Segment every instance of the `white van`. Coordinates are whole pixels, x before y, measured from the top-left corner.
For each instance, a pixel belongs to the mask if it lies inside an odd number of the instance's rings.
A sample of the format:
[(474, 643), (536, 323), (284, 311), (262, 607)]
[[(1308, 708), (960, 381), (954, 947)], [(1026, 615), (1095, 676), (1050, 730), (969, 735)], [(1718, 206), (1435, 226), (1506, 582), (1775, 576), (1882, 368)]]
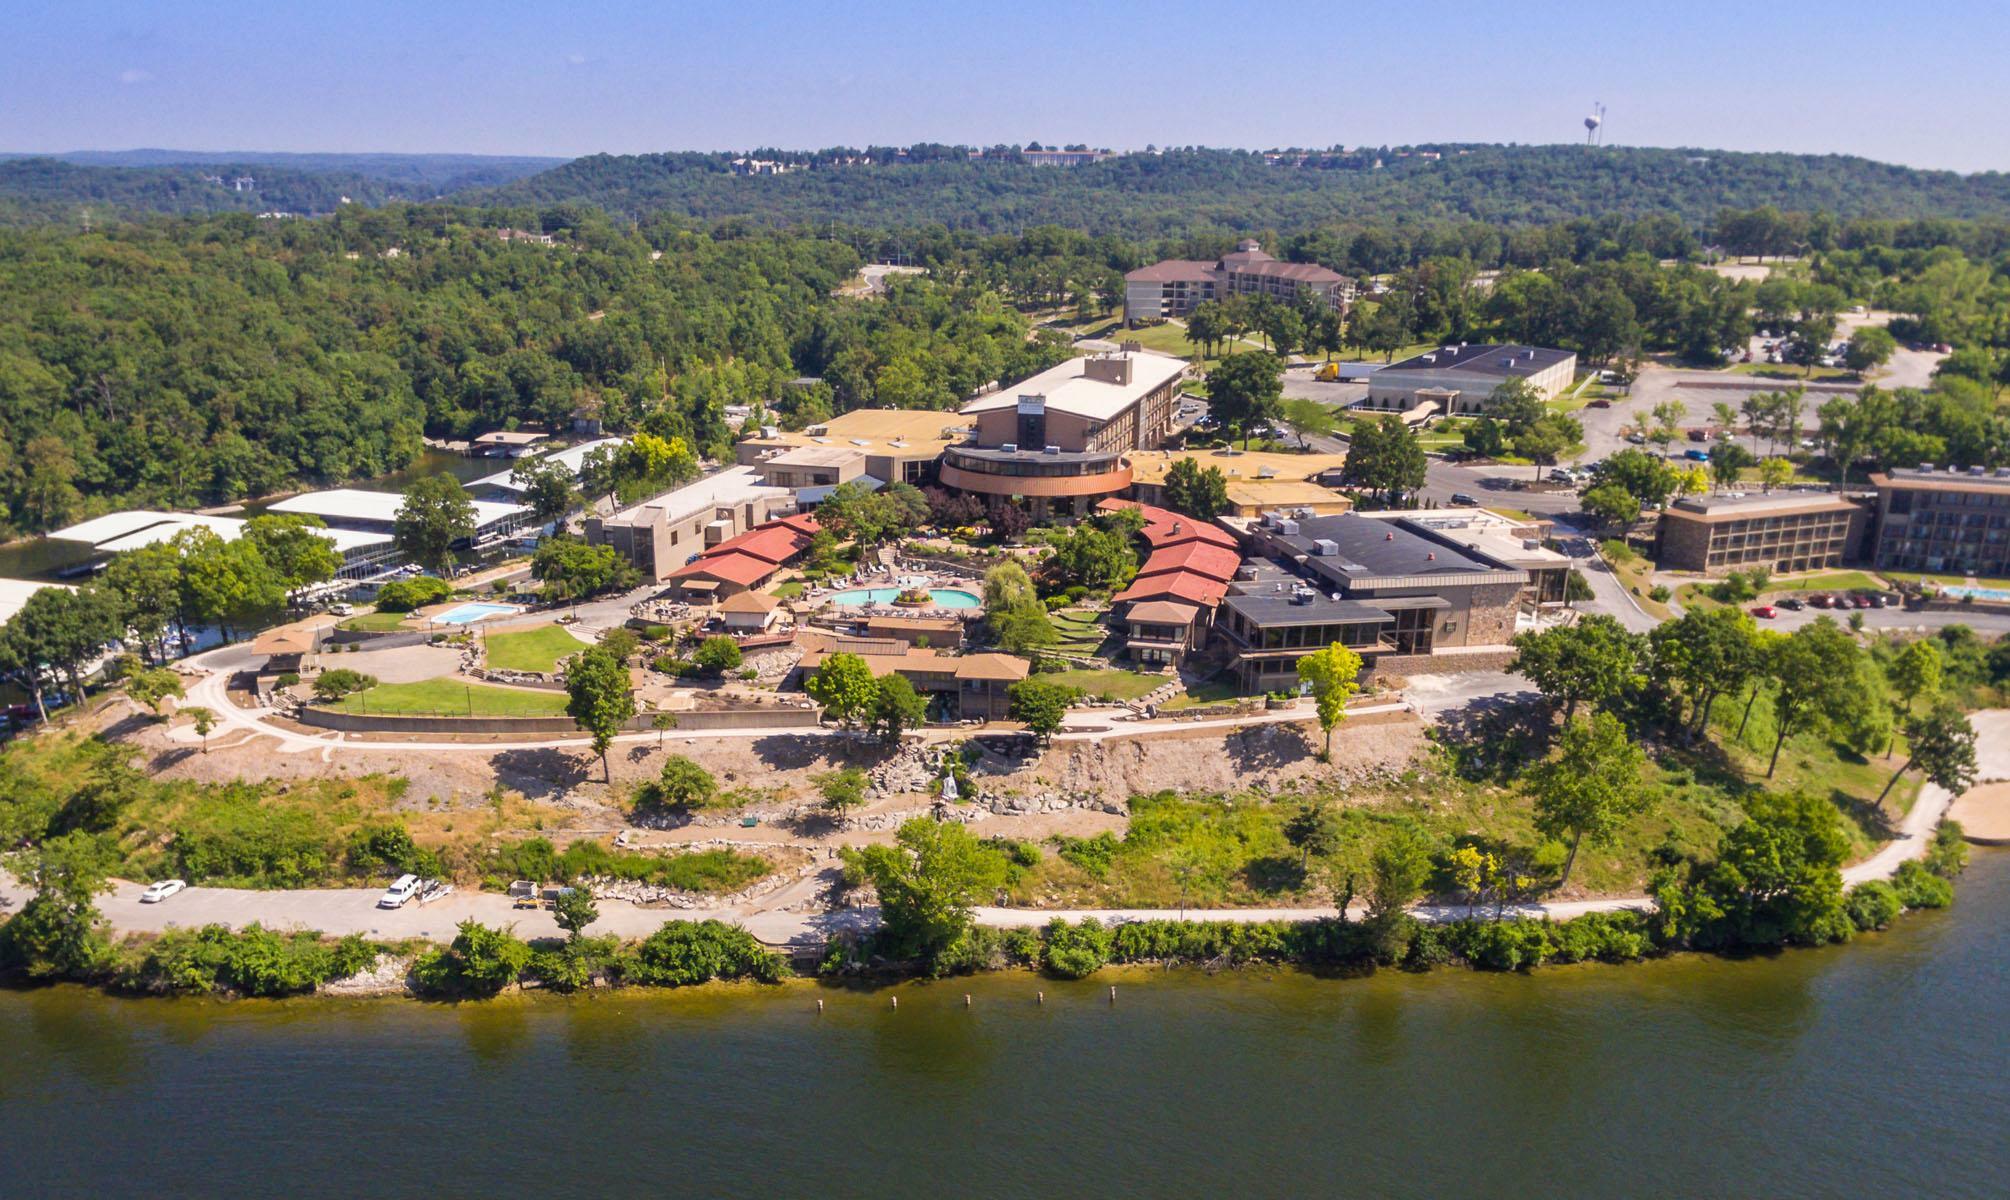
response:
[(418, 893), (420, 886), (420, 879), (414, 874), (403, 874), (382, 894), (376, 907), (388, 909), (401, 908)]

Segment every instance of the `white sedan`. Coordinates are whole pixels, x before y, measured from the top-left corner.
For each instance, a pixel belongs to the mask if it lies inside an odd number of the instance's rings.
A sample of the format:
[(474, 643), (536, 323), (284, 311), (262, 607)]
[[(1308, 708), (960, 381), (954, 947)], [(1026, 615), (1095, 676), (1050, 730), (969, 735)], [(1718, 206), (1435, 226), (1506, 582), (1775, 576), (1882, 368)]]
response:
[(148, 904), (161, 902), (185, 889), (187, 885), (182, 879), (170, 879), (153, 883), (144, 890), (139, 902)]

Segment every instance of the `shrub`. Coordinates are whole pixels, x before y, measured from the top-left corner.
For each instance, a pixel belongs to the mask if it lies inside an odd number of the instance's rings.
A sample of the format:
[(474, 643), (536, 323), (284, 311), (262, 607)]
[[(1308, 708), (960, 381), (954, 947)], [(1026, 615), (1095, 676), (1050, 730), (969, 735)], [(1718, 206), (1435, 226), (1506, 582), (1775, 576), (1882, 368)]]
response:
[(1908, 861), (1901, 864), (1891, 880), (1891, 885), (1901, 903), (1908, 909), (1946, 908), (1953, 900), (1952, 883), (1931, 872), (1919, 861)]
[(325, 703), (335, 702), (350, 694), (376, 687), (379, 681), (372, 675), (345, 668), (334, 668), (322, 672), (315, 680), (313, 686), (315, 697)]
[(1122, 842), (1111, 832), (1105, 831), (1088, 838), (1062, 836), (1056, 839), (1058, 853), (1061, 858), (1099, 880), (1106, 879), (1122, 847)]
[(424, 955), (413, 965), (413, 983), (422, 994), (444, 997), (491, 997), (517, 981), (530, 963), (531, 948), (510, 931), (491, 928), (469, 919), (459, 924), (457, 936), (447, 948)]
[(407, 612), (445, 600), (452, 595), (452, 587), (445, 580), (424, 575), (392, 581), (383, 585), (377, 595), (376, 606), (379, 611), (394, 612)]
[(351, 833), (345, 855), (350, 871), (364, 875), (383, 873), (401, 874), (407, 872), (424, 876), (436, 876), (442, 873), (442, 865), (436, 853), (417, 846), (406, 827), (401, 823), (364, 825)]
[(1964, 870), (1968, 860), (1969, 852), (1960, 823), (1950, 820), (1942, 820), (1936, 827), (1932, 841), (1922, 861), (1928, 871), (1943, 879), (1952, 880)]
[(764, 949), (746, 930), (715, 920), (700, 922), (670, 921), (637, 945), (619, 962), (623, 980), (649, 986), (682, 986), (710, 981), (750, 978), (770, 984), (788, 976), (788, 967), (781, 957)]
[(685, 756), (671, 755), (665, 760), (657, 780), (644, 784), (638, 791), (638, 806), (686, 809), (703, 807), (719, 794), (716, 779), (701, 765)]
[(1904, 905), (1897, 892), (1888, 882), (1872, 880), (1853, 887), (1845, 897), (1845, 910), (1857, 931), (1883, 930), (1902, 913)]
[(1592, 913), (1554, 925), (1550, 930), (1551, 958), (1562, 962), (1601, 961), (1614, 963), (1633, 961), (1647, 956), (1653, 949), (1646, 919), (1636, 911)]
[(670, 626), (656, 623), (651, 623), (643, 626), (641, 631), (644, 638), (653, 642), (665, 640), (670, 637), (672, 630)]
[(300, 675), (296, 672), (285, 672), (277, 676), (275, 682), (276, 687), (283, 689), (297, 685), (300, 681)]
[(323, 982), (357, 973), (374, 961), (379, 949), (356, 934), (331, 943), (314, 932), (278, 933), (255, 923), (235, 932), (218, 924), (194, 930), (170, 930), (146, 946), (137, 958), (126, 963), (119, 973), (118, 985), (138, 992), (198, 994), (228, 992), (249, 996), (274, 997), (311, 992)]
[(1043, 963), (1048, 972), (1062, 978), (1077, 979), (1090, 975), (1108, 963), (1112, 944), (1112, 934), (1091, 916), (1075, 926), (1058, 917), (1046, 927)]
[(652, 661), (652, 668), (658, 672), (681, 678), (699, 673), (699, 668), (693, 663), (675, 656), (666, 654), (659, 656)]
[(1668, 586), (1656, 584), (1649, 590), (1648, 595), (1651, 600), (1660, 603), (1664, 603), (1671, 599), (1673, 592)]
[(700, 670), (710, 674), (723, 675), (726, 671), (738, 668), (742, 662), (742, 653), (737, 643), (731, 637), (720, 635), (706, 638), (692, 655), (692, 664)]

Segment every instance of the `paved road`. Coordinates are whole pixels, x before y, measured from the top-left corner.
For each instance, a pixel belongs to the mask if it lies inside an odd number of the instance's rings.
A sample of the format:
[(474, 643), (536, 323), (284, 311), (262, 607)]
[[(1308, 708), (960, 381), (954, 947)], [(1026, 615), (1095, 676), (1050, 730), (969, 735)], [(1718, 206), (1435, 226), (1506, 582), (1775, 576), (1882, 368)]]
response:
[(1758, 622), (1764, 628), (1790, 632), (1826, 615), (1840, 624), (1847, 625), (1852, 612), (1862, 612), (1866, 629), (1914, 632), (1928, 632), (1955, 625), (1965, 625), (1981, 633), (2010, 634), (2010, 615), (1983, 612), (1937, 611), (1910, 612), (1901, 608), (1837, 611), (1808, 608), (1799, 612), (1779, 608), (1777, 617)]
[[(446, 941), (459, 921), (473, 919), (492, 925), (512, 925), (527, 938), (561, 935), (548, 910), (514, 910), (506, 897), (491, 893), (457, 893), (429, 905), (387, 910), (374, 907), (379, 889), (314, 889), (270, 891), (193, 887), (159, 905), (139, 904), (140, 883), (121, 882), (99, 901), (100, 908), (115, 931), (153, 931), (215, 923), (238, 926), (257, 921), (269, 926), (311, 928), (333, 935), (356, 933), (384, 939), (419, 938)], [(825, 868), (742, 907), (711, 909), (645, 909), (616, 900), (603, 900), (594, 932), (643, 937), (667, 920), (712, 918), (740, 923), (770, 946), (814, 941), (839, 928), (866, 928), (877, 922), (876, 909), (816, 911), (813, 898), (830, 870)], [(1250, 922), (1315, 919), (1331, 911), (1301, 908), (1203, 910), (1199, 909), (1059, 910), (980, 907), (974, 911), (978, 924), (1002, 927), (1038, 927), (1057, 917), (1079, 919), (1092, 916), (1107, 923), (1168, 919)], [(1845, 884), (1889, 877), (1904, 862), (1924, 855), (1932, 831), (1954, 798), (1945, 790), (1928, 782), (1892, 840), (1871, 857), (1843, 870)], [(1983, 779), (2010, 778), (2010, 710), (1990, 710), (1972, 715), (1978, 736)], [(1592, 912), (1652, 908), (1647, 896), (1511, 905), (1508, 914), (1566, 919)], [(0, 909), (15, 908), (28, 897), (20, 882), (0, 871)], [(1455, 919), (1466, 914), (1462, 907), (1419, 906), (1412, 911), (1427, 920)]]
[(1646, 633), (1660, 623), (1657, 619), (1645, 613), (1596, 550), (1591, 539), (1565, 527), (1559, 530), (1558, 546), (1572, 561), (1592, 589), (1595, 598), (1577, 605), (1580, 611), (1600, 613), (1614, 617), (1630, 632)]

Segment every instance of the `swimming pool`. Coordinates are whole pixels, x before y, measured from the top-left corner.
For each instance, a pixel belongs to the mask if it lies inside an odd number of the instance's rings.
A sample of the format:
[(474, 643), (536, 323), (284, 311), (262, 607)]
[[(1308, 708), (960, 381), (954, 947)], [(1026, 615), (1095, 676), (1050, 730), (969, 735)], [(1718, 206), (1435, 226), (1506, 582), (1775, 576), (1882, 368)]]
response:
[(437, 625), (467, 625), (495, 617), (513, 615), (527, 611), (521, 606), (517, 605), (475, 602), (468, 602), (432, 617), (429, 623)]
[[(904, 589), (891, 587), (850, 589), (832, 595), (833, 602), (844, 605), (892, 604)], [(950, 588), (933, 588), (928, 590), (934, 607), (946, 609), (973, 609), (981, 606), (981, 599), (973, 592)]]
[(1978, 587), (1962, 585), (1943, 586), (1939, 593), (1944, 597), (2001, 603), (2010, 601), (2010, 590), (1998, 588)]

